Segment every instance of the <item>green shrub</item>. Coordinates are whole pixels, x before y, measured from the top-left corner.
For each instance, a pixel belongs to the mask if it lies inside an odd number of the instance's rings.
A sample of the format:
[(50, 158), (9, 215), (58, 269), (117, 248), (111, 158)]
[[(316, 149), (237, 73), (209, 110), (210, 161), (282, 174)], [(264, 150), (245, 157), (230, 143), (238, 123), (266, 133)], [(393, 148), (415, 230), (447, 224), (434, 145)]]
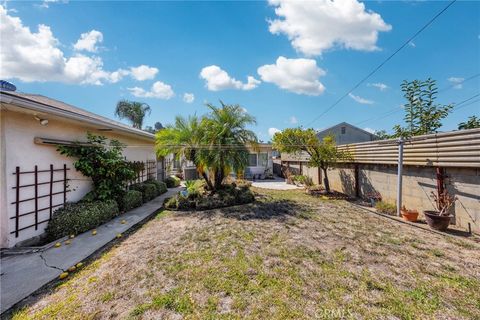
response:
[(165, 179), (166, 186), (169, 188), (179, 187), (181, 181), (178, 177), (174, 176), (170, 176)]
[(379, 212), (384, 213), (390, 215), (395, 215), (397, 211), (396, 205), (388, 203), (383, 201), (380, 201), (375, 204), (375, 207)]
[(77, 234), (82, 233), (98, 226), (110, 220), (117, 215), (119, 212), (117, 203), (113, 200), (107, 200), (103, 201), (73, 203), (68, 203), (63, 207), (55, 211), (46, 228), (47, 238), (52, 241), (68, 235)]
[(117, 202), (118, 202), (119, 208), (122, 211), (128, 211), (134, 208), (141, 206), (143, 202), (143, 197), (142, 192), (135, 190), (129, 190), (122, 196), (124, 197), (119, 198)]
[(163, 182), (151, 179), (148, 180), (144, 182), (150, 184), (156, 185), (155, 186), (157, 190), (157, 195), (160, 195), (167, 192), (167, 187), (165, 183)]
[(143, 202), (147, 202), (153, 199), (157, 196), (158, 192), (157, 193), (157, 188), (154, 184), (148, 183), (138, 183), (130, 186), (130, 190), (136, 190), (141, 192), (142, 194), (142, 198)]
[(237, 187), (233, 184), (231, 185), (226, 185), (215, 193), (214, 194), (202, 193), (189, 193), (185, 196), (180, 193), (165, 201), (164, 205), (167, 209), (176, 210), (205, 210), (230, 206), (249, 203), (254, 201), (254, 194), (247, 186)]

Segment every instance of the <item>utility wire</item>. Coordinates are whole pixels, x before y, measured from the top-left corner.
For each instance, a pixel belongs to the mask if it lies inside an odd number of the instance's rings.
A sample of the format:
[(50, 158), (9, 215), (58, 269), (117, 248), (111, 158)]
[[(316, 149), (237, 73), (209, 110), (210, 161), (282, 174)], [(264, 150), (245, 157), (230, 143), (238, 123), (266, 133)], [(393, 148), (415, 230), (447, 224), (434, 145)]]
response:
[(422, 32), (428, 27), (441, 15), (451, 6), (458, 0), (453, 0), (445, 7), (439, 12), (431, 19), (420, 29), (406, 41), (394, 52), (374, 69), (366, 76), (362, 79), (354, 86), (337, 100), (323, 112), (319, 116), (315, 117), (312, 121), (308, 123), (307, 127), (311, 125), (337, 105), (346, 97), (350, 94), (368, 79), (387, 63), (390, 60), (413, 40)]

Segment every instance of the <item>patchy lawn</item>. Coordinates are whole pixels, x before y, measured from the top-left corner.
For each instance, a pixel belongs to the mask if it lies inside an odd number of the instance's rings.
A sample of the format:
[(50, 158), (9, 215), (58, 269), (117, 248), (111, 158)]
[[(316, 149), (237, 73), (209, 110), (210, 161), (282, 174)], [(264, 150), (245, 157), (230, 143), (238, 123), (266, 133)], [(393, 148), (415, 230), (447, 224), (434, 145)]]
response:
[(299, 319), (306, 318), (329, 319), (338, 318), (383, 319), (463, 319), (480, 318), (480, 246), (472, 241), (456, 239), (442, 236), (367, 213), (343, 201), (327, 201), (308, 196), (299, 191), (269, 191), (256, 189), (260, 199), (256, 203), (231, 208), (198, 213), (164, 212), (91, 264), (37, 300), (34, 304), (16, 313), (14, 319), (88, 319), (111, 318), (142, 319), (178, 319), (182, 317), (192, 319)]

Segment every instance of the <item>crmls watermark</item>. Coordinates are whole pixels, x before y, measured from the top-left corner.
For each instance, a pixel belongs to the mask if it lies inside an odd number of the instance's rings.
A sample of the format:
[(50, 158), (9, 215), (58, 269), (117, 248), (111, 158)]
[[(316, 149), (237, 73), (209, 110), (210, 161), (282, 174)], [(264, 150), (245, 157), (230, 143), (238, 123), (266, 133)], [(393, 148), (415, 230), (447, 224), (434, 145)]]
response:
[(348, 319), (352, 318), (353, 315), (350, 309), (346, 308), (323, 308), (318, 311), (316, 319)]

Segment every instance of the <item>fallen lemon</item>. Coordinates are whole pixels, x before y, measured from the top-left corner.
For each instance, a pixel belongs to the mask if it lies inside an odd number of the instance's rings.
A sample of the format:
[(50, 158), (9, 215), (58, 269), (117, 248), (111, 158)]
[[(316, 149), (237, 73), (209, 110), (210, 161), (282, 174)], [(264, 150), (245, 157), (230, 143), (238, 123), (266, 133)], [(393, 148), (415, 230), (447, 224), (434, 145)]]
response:
[(116, 236), (117, 238), (121, 238), (122, 236), (121, 232), (120, 234), (119, 232)]
[(76, 264), (76, 268), (81, 268), (83, 265), (84, 264), (80, 262)]
[(92, 232), (92, 235), (96, 235), (97, 233), (96, 229), (95, 231), (94, 229)]
[(65, 243), (65, 245), (67, 245), (71, 244), (71, 241), (70, 240), (66, 240)]
[(59, 279), (63, 279), (67, 277), (68, 277), (69, 273), (68, 272), (64, 272), (59, 275)]
[(71, 236), (70, 234), (70, 239), (72, 239), (76, 236), (72, 234)]
[(125, 224), (126, 222), (127, 221), (123, 219), (122, 221), (121, 219), (121, 224)]
[(72, 267), (68, 268), (69, 273), (70, 272), (74, 272), (76, 270), (76, 266), (70, 266)]
[(56, 248), (61, 247), (61, 243), (59, 242), (58, 241), (55, 245), (55, 247), (58, 247)]

